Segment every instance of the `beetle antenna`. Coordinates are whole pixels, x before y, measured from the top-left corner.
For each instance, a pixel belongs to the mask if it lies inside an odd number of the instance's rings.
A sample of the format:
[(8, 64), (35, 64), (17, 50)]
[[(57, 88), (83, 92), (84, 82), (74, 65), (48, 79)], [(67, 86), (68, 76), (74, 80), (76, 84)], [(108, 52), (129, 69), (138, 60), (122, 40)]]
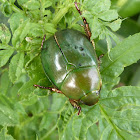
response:
[(42, 41), (41, 46), (41, 50), (43, 48), (43, 44), (45, 40), (46, 36), (46, 34), (45, 34)]

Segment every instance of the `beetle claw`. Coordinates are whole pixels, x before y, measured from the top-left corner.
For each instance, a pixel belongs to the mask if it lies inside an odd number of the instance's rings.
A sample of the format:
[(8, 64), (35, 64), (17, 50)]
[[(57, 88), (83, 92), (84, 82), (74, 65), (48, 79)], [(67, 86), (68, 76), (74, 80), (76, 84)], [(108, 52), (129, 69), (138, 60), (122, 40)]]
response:
[(78, 101), (71, 99), (69, 99), (69, 100), (71, 104), (74, 108), (77, 108), (78, 112), (77, 116), (78, 115), (79, 115), (81, 111), (81, 107), (78, 105)]
[(79, 106), (76, 108), (79, 110), (77, 115), (79, 115), (81, 112), (81, 107)]

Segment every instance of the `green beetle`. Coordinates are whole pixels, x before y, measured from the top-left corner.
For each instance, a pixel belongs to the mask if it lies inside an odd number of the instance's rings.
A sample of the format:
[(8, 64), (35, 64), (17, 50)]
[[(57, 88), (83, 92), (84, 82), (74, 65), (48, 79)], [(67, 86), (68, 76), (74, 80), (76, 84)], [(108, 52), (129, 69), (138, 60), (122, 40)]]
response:
[[(41, 57), (42, 64), (45, 72), (47, 76), (50, 80), (54, 86), (54, 88), (48, 87), (44, 87), (37, 85), (33, 86), (47, 89), (60, 93), (64, 94), (65, 96), (69, 98), (70, 103), (79, 110), (78, 114), (78, 116), (81, 111), (81, 107), (78, 105), (81, 103), (91, 106), (97, 103), (99, 99), (99, 93), (101, 88), (102, 82), (99, 70), (98, 60), (93, 46), (89, 39), (91, 35), (87, 35), (87, 36), (78, 31), (71, 29), (67, 29), (60, 31), (56, 32), (54, 36), (51, 37), (45, 41), (45, 36), (42, 42)], [(90, 32), (88, 25), (85, 18), (83, 18), (83, 20), (85, 24), (86, 33), (89, 34)], [(75, 5), (80, 14), (82, 14), (81, 13), (76, 3), (75, 4)]]

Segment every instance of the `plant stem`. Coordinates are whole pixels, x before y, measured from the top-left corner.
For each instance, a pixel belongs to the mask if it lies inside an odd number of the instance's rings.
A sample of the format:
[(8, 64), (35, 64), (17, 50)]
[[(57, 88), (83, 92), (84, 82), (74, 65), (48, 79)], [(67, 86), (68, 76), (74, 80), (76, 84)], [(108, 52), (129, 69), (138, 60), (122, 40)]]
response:
[(74, 5), (69, 4), (71, 5), (67, 5), (69, 6), (63, 8), (58, 11), (58, 13), (56, 13), (54, 18), (52, 22), (54, 25), (57, 25), (60, 20), (64, 17), (67, 12), (68, 12), (69, 8), (70, 8)]

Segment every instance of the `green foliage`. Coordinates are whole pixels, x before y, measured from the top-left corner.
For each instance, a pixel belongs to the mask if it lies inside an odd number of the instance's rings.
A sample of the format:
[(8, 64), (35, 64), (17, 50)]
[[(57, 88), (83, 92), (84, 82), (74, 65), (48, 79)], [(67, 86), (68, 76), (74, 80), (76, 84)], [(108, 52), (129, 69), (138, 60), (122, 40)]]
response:
[[(56, 139), (65, 140), (96, 140), (100, 139), (105, 140), (136, 140), (140, 139), (140, 86), (140, 79), (138, 78), (140, 75), (140, 69), (139, 65), (135, 67), (133, 74), (128, 72), (128, 77), (132, 77), (132, 86), (126, 82), (122, 83), (129, 86), (118, 87), (123, 80), (123, 71), (125, 71), (127, 66), (137, 63), (140, 58), (140, 29), (139, 23), (135, 20), (128, 19), (123, 22), (117, 11), (124, 17), (137, 13), (138, 9), (136, 0), (130, 2), (129, 0), (124, 3), (107, 0), (81, 0), (77, 1), (79, 7), (82, 12), (82, 16), (86, 18), (89, 24), (92, 34), (91, 39), (95, 40), (97, 54), (105, 54), (101, 60), (100, 72), (101, 74), (103, 83), (99, 101), (96, 105), (92, 106), (81, 105), (82, 111), (78, 117), (77, 110), (72, 107), (65, 96), (45, 90), (33, 87), (34, 84), (38, 84), (44, 86), (52, 86), (44, 73), (40, 58), (40, 46), (45, 33), (47, 39), (57, 31), (67, 28), (73, 28), (84, 33), (84, 28), (79, 24), (83, 24), (81, 16), (76, 9), (74, 5), (75, 0), (52, 0), (54, 1), (48, 0), (8, 0), (10, 1), (0, 0), (1, 5), (0, 8), (2, 13), (9, 19), (7, 24), (6, 19), (0, 18), (0, 120), (0, 139), (11, 140), (35, 139), (44, 140)], [(4, 17), (3, 16), (0, 12), (0, 17)]]
[(123, 17), (129, 17), (135, 15), (140, 12), (140, 7), (139, 9), (140, 3), (140, 1), (138, 0), (132, 0), (134, 1), (130, 0), (124, 1), (120, 0), (116, 1), (117, 0), (112, 0), (116, 2), (115, 6), (116, 6), (118, 10), (120, 15)]
[(14, 140), (14, 138), (10, 135), (7, 134), (7, 130), (8, 131), (6, 127), (5, 126), (2, 130), (1, 128), (0, 134), (0, 138), (3, 140)]
[(85, 0), (83, 3), (83, 12), (84, 10), (83, 14), (89, 22), (89, 26), (91, 27), (91, 32), (94, 32), (94, 34), (92, 34), (91, 39), (95, 39), (95, 38), (99, 37), (99, 39), (105, 39), (106, 37), (108, 52), (109, 52), (112, 47), (110, 37), (112, 37), (113, 38), (115, 42), (116, 42), (120, 41), (115, 37), (114, 39), (114, 37), (108, 28), (108, 27), (113, 31), (117, 31), (120, 27), (122, 20), (120, 19), (118, 14), (116, 10), (112, 9), (110, 9), (111, 3), (111, 1), (109, 0), (95, 0), (91, 2), (92, 1), (87, 1)]
[[(104, 83), (104, 87), (106, 85), (108, 85), (109, 88), (109, 85), (112, 86), (112, 79), (114, 79), (116, 78), (123, 72), (124, 68), (125, 67), (137, 62), (140, 58), (140, 42), (139, 37), (140, 39), (140, 33), (138, 33), (134, 35), (127, 38), (123, 40), (124, 41), (120, 43), (116, 46), (118, 47), (113, 48), (110, 53), (110, 57), (109, 59), (107, 53), (102, 60), (103, 65), (101, 67), (101, 71), (102, 79)], [(129, 60), (127, 59), (130, 58)], [(110, 59), (111, 57), (111, 61)]]

